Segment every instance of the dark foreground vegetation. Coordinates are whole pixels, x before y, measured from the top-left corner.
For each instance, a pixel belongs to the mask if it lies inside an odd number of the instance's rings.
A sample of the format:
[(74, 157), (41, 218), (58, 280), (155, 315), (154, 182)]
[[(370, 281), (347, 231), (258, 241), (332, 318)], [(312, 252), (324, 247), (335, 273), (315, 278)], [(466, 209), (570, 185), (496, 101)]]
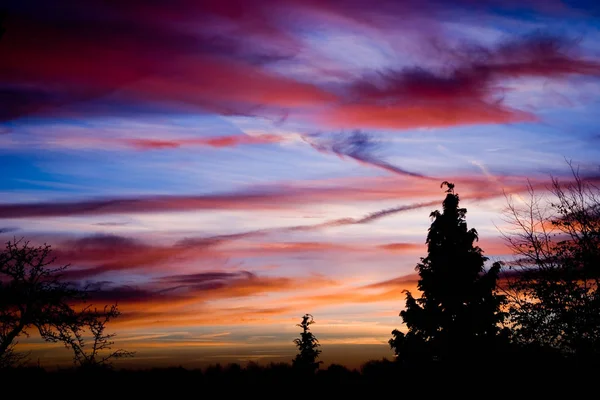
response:
[(483, 389), (493, 396), (518, 396), (528, 394), (565, 395), (588, 391), (594, 384), (600, 370), (597, 365), (582, 364), (551, 354), (531, 351), (520, 354), (505, 352), (501, 359), (468, 365), (458, 362), (452, 365), (437, 364), (409, 366), (390, 360), (370, 361), (358, 369), (351, 370), (335, 364), (311, 374), (284, 363), (267, 365), (249, 364), (244, 367), (237, 364), (211, 366), (203, 369), (186, 369), (179, 367), (136, 370), (102, 369), (97, 370), (71, 369), (48, 371), (41, 368), (19, 368), (2, 371), (0, 377), (2, 384), (10, 382), (21, 385), (24, 381), (30, 383), (28, 394), (40, 393), (49, 394), (67, 389), (91, 393), (93, 397), (105, 393), (145, 395), (161, 395), (211, 390), (213, 396), (231, 393), (245, 393), (252, 398), (257, 394), (274, 394), (283, 397), (319, 397), (324, 389), (349, 396), (377, 391), (383, 392), (400, 390), (405, 395), (418, 392), (423, 395), (461, 393), (472, 396)]

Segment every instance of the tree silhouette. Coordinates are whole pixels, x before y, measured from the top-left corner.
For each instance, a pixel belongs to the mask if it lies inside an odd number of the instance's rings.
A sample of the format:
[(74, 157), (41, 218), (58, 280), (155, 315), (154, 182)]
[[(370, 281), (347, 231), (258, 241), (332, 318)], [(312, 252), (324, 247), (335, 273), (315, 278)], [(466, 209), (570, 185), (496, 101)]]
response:
[(566, 355), (575, 355), (588, 361), (592, 357), (598, 359), (600, 355), (600, 188), (582, 178), (569, 162), (574, 180), (566, 185), (553, 177), (549, 197), (535, 193), (533, 187), (529, 185), (529, 198), (516, 204), (507, 195), (506, 217), (512, 227), (502, 232), (507, 243), (516, 257), (506, 263), (507, 290), (509, 302), (509, 322), (514, 331), (513, 340), (522, 345), (532, 345), (558, 350)]
[[(113, 339), (116, 334), (109, 334), (105, 333), (106, 324), (112, 319), (116, 318), (121, 314), (116, 304), (109, 307), (106, 305), (102, 311), (88, 306), (81, 311), (79, 319), (81, 323), (77, 325), (66, 326), (59, 329), (58, 334), (55, 339), (62, 342), (65, 346), (73, 351), (74, 355), (73, 361), (75, 365), (85, 369), (93, 369), (111, 367), (113, 359), (131, 357), (135, 354), (134, 353), (120, 349), (112, 351)], [(85, 334), (91, 335), (91, 345), (88, 345)]]
[(293, 340), (299, 351), (299, 352), (293, 360), (293, 366), (303, 370), (313, 372), (317, 370), (321, 361), (316, 361), (322, 351), (317, 348), (321, 346), (320, 345), (317, 339), (310, 330), (309, 326), (315, 322), (311, 314), (305, 314), (302, 318), (302, 323), (295, 325), (304, 329), (300, 337)]
[(454, 191), (454, 184), (444, 181), (441, 186), (447, 188), (442, 213), (436, 210), (429, 215), (433, 220), (427, 236), (428, 255), (415, 267), (419, 274), (418, 288), (422, 293), (421, 298), (415, 298), (407, 291), (405, 309), (400, 314), (409, 331), (405, 334), (397, 330), (393, 331), (389, 344), (400, 360), (410, 362), (453, 361), (459, 358), (463, 360), (479, 355), (483, 357), (487, 350), (492, 350), (497, 342), (500, 330), (499, 325), (505, 316), (501, 309), (505, 297), (494, 293), (500, 267), (497, 263), (486, 272), (483, 265), (487, 259), (480, 248), (473, 243), (479, 239), (475, 229), (467, 229), (466, 208), (459, 208), (459, 196)]
[(4, 26), (4, 22), (6, 18), (7, 13), (3, 10), (0, 10), (0, 39), (5, 34), (6, 30)]
[(0, 254), (0, 359), (7, 360), (14, 355), (14, 346), (19, 335), (28, 335), (28, 328), (36, 328), (44, 340), (52, 340), (59, 330), (77, 324), (77, 313), (71, 308), (70, 303), (74, 301), (82, 301), (84, 293), (61, 281), (61, 274), (68, 266), (52, 268), (55, 260), (51, 256), (51, 250), (49, 244), (37, 247), (31, 246), (28, 241), (20, 240), (6, 242), (6, 248)]
[[(104, 335), (104, 325), (111, 319), (119, 315), (116, 306), (105, 308), (104, 313), (89, 306), (78, 312), (73, 307), (77, 304), (84, 304), (88, 293), (62, 280), (63, 274), (68, 265), (54, 267), (56, 259), (51, 255), (51, 247), (45, 244), (35, 247), (23, 239), (8, 241), (5, 248), (0, 254), (0, 366), (10, 366), (23, 359), (13, 351), (18, 337), (22, 335), (28, 336), (29, 329), (36, 329), (44, 340), (52, 342), (61, 342), (75, 350), (75, 358), (95, 362), (104, 362), (123, 353), (119, 351), (103, 361), (97, 359), (98, 351), (110, 349), (112, 335)], [(78, 337), (87, 327), (95, 338), (91, 353), (82, 352), (84, 343)]]

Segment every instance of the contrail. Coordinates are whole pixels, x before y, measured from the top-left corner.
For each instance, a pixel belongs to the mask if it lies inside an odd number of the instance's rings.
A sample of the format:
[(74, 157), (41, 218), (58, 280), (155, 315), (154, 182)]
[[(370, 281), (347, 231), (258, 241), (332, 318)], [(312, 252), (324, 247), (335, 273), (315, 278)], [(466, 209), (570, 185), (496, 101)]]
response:
[(318, 230), (323, 228), (350, 225), (354, 225), (367, 224), (382, 218), (399, 213), (439, 204), (439, 200), (426, 202), (417, 203), (376, 211), (359, 218), (343, 218), (331, 220), (316, 224), (274, 228), (269, 228), (250, 231), (226, 235), (222, 235), (204, 238), (190, 238), (181, 240), (178, 244), (185, 247), (197, 245), (216, 244), (222, 241), (231, 241), (244, 238), (263, 236), (270, 233), (281, 232), (308, 231)]

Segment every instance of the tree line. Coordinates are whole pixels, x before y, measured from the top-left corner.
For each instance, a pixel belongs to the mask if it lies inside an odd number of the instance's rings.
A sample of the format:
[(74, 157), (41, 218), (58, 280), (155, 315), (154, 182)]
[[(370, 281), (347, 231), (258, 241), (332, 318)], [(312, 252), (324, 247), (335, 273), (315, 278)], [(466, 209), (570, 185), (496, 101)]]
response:
[[(467, 208), (460, 208), (460, 198), (453, 183), (442, 182), (445, 193), (441, 211), (434, 211), (429, 215), (432, 221), (426, 237), (427, 253), (417, 265), (419, 298), (406, 290), (405, 308), (399, 314), (406, 328), (393, 330), (389, 345), (395, 356), (394, 367), (426, 367), (430, 369), (458, 365), (483, 365), (507, 356), (522, 360), (567, 362), (571, 365), (600, 365), (600, 189), (571, 166), (573, 179), (566, 183), (553, 178), (549, 192), (540, 194), (529, 184), (527, 196), (506, 194), (505, 220), (510, 228), (501, 228), (501, 234), (513, 255), (510, 259), (490, 263), (479, 246), (477, 230), (468, 228), (466, 220)], [(86, 302), (90, 292), (64, 281), (62, 275), (67, 266), (56, 267), (48, 244), (37, 247), (22, 239), (9, 242), (0, 254), (0, 367), (16, 366), (25, 356), (14, 351), (19, 338), (33, 328), (45, 341), (62, 343), (72, 351), (75, 365), (85, 369), (110, 366), (113, 359), (133, 356), (133, 352), (112, 349), (114, 335), (105, 332), (106, 324), (120, 314), (117, 304), (96, 308)], [(298, 326), (303, 330), (293, 342), (299, 350), (290, 367), (299, 372), (313, 374), (319, 370), (320, 343), (309, 328), (315, 322), (311, 314), (305, 314)]]
[(407, 332), (393, 331), (389, 343), (399, 361), (410, 364), (421, 363), (455, 364), (488, 361), (510, 353), (542, 359), (550, 357), (559, 362), (568, 362), (574, 366), (600, 365), (600, 189), (590, 180), (585, 180), (569, 163), (574, 180), (564, 183), (553, 177), (548, 195), (538, 194), (532, 185), (528, 184), (528, 197), (504, 194), (507, 201), (504, 216), (510, 227), (502, 229), (501, 233), (513, 255), (512, 259), (495, 262), (488, 268), (481, 248), (475, 245), (478, 235), (476, 229), (467, 229), (466, 208), (459, 208), (459, 197), (451, 183), (443, 182), (442, 186), (447, 188), (442, 210), (431, 213), (432, 223), (426, 239), (428, 253), (416, 267), (420, 277), (417, 285), (422, 297), (415, 298), (410, 292), (406, 292), (406, 306), (400, 315), (407, 328)]
[[(419, 298), (406, 290), (405, 308), (399, 313), (406, 330), (394, 330), (389, 343), (398, 363), (406, 367), (441, 367), (490, 365), (508, 357), (510, 362), (547, 363), (552, 366), (565, 365), (572, 367), (600, 367), (600, 188), (591, 180), (585, 180), (570, 163), (573, 181), (564, 183), (553, 177), (547, 193), (538, 194), (532, 184), (528, 184), (527, 196), (505, 194), (504, 220), (509, 227), (501, 229), (501, 235), (513, 255), (510, 259), (486, 264), (489, 260), (477, 244), (478, 234), (474, 228), (468, 229), (466, 220), (467, 208), (460, 208), (460, 198), (453, 183), (443, 182), (441, 187), (446, 189), (441, 211), (433, 211), (430, 215), (432, 222), (426, 238), (427, 254), (417, 265)], [(319, 352), (313, 350), (307, 358), (311, 346), (305, 346), (303, 359), (316, 370)]]

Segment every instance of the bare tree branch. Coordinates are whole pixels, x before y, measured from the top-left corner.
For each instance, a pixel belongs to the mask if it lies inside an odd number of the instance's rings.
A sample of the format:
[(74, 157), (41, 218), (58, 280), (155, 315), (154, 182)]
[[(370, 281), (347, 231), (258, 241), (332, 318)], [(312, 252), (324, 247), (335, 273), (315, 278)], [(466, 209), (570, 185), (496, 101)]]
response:
[(503, 273), (505, 290), (509, 295), (510, 311), (509, 323), (513, 329), (515, 341), (524, 344), (534, 344), (558, 349), (568, 354), (592, 354), (600, 351), (600, 293), (599, 289), (600, 269), (600, 190), (581, 176), (578, 169), (567, 160), (573, 177), (572, 181), (565, 183), (552, 176), (548, 194), (542, 195), (534, 192), (533, 187), (528, 185), (528, 199), (518, 198), (518, 205), (513, 196), (506, 196), (505, 220), (511, 226), (500, 233), (516, 257), (506, 262)]

